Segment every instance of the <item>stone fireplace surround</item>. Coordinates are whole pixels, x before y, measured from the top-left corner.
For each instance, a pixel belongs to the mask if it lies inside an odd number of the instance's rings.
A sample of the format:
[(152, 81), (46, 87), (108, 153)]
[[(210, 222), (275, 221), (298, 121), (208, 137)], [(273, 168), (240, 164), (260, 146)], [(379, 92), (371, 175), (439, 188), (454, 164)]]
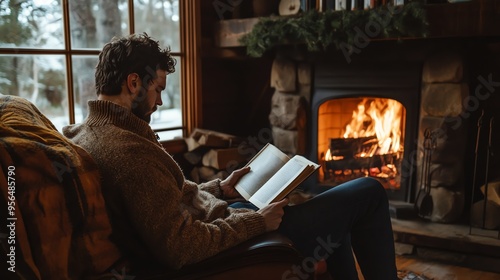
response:
[[(432, 214), (426, 219), (414, 217), (394, 217), (393, 225), (396, 253), (429, 260), (500, 273), (500, 241), (497, 230), (485, 230), (470, 226), (471, 195), (475, 181), (476, 187), (484, 184), (485, 154), (487, 142), (484, 132), (478, 147), (478, 176), (474, 182), (474, 166), (478, 118), (482, 110), (500, 120), (500, 44), (462, 39), (424, 40), (397, 42), (374, 42), (354, 58), (350, 65), (339, 52), (314, 54), (295, 49), (278, 50), (271, 76), (271, 86), (276, 90), (272, 99), (269, 118), (273, 133), (273, 140), (281, 149), (290, 153), (301, 153), (317, 161), (317, 153), (314, 146), (317, 141), (314, 121), (317, 117), (313, 111), (329, 93), (323, 89), (336, 88), (339, 97), (353, 93), (366, 93), (369, 89), (377, 88), (372, 94), (380, 97), (397, 98), (406, 108), (405, 158), (415, 159), (407, 175), (407, 187), (404, 192), (394, 193), (388, 192), (393, 207), (405, 213), (414, 211), (412, 206), (419, 186), (423, 152), (423, 131), (428, 128), (437, 132), (437, 145), (433, 151), (431, 169), (434, 173), (431, 180), (433, 204)], [(498, 158), (492, 157), (490, 164), (489, 181), (500, 180), (500, 163)], [(317, 191), (317, 179), (312, 175), (305, 184), (307, 190)], [(494, 154), (500, 154), (500, 141), (495, 140), (492, 149)], [(492, 139), (500, 139), (500, 128), (493, 131)], [(480, 193), (476, 188), (474, 201), (482, 202)], [(478, 88), (481, 96), (489, 96), (480, 99), (475, 95)], [(491, 213), (487, 215), (500, 217), (500, 213)]]
[[(483, 47), (458, 40), (427, 41), (376, 42), (364, 49), (348, 63), (340, 52), (336, 52), (318, 55), (287, 49), (279, 50), (271, 76), (271, 84), (276, 90), (271, 110), (270, 119), (275, 142), (282, 149), (291, 153), (303, 153), (317, 162), (316, 131), (317, 107), (326, 99), (335, 98), (367, 96), (391, 98), (400, 101), (406, 108), (406, 125), (404, 161), (406, 162), (402, 176), (404, 188), (396, 193), (388, 192), (390, 199), (412, 204), (420, 186), (424, 133), (426, 129), (434, 131), (437, 138), (436, 146), (432, 153), (431, 168), (431, 195), (433, 202), (432, 212), (427, 218), (433, 222), (452, 223), (461, 221), (468, 216), (467, 211), (471, 199), (476, 126), (478, 116), (483, 108), (491, 111), (499, 101), (496, 97), (480, 100), (476, 107), (473, 96), (480, 81), (480, 74), (486, 80), (489, 71)], [(303, 103), (307, 105), (307, 127), (289, 124), (285, 127), (275, 118), (276, 110), (289, 115), (296, 113), (295, 117), (288, 116), (288, 120), (294, 120), (304, 112)], [(310, 178), (306, 183), (307, 188), (317, 192), (315, 178)], [(291, 80), (281, 81), (282, 77), (295, 77)], [(292, 105), (284, 107), (276, 103)], [(481, 179), (477, 184), (482, 184)]]

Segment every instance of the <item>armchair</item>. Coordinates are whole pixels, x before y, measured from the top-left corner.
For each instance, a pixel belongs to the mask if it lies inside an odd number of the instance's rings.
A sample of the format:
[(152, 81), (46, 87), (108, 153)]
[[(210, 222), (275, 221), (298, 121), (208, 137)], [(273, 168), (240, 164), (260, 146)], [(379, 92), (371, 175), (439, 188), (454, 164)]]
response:
[(124, 275), (122, 271), (110, 268), (122, 258), (120, 251), (108, 238), (111, 231), (111, 227), (100, 188), (99, 174), (91, 157), (87, 152), (64, 137), (38, 109), (27, 100), (12, 96), (0, 95), (0, 210), (0, 220), (14, 226), (8, 227), (4, 226), (0, 227), (0, 253), (4, 256), (8, 256), (7, 262), (2, 262), (0, 275), (1, 279), (137, 279), (282, 279), (285, 272), (301, 262), (300, 255), (287, 238), (276, 233), (268, 233), (245, 242), (197, 264), (184, 267), (180, 270), (157, 271), (145, 276)]

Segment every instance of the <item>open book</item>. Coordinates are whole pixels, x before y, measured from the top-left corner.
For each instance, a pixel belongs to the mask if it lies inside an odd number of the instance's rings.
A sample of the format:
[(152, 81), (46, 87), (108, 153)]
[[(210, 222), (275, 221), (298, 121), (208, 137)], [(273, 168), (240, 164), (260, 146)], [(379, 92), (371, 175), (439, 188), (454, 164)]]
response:
[(273, 202), (281, 200), (287, 195), (316, 170), (321, 166), (309, 160), (302, 156), (296, 155), (291, 158), (289, 157), (273, 145), (269, 143), (259, 151), (246, 165), (251, 167), (250, 172), (243, 176), (234, 187), (245, 199), (251, 202), (259, 208), (261, 208)]

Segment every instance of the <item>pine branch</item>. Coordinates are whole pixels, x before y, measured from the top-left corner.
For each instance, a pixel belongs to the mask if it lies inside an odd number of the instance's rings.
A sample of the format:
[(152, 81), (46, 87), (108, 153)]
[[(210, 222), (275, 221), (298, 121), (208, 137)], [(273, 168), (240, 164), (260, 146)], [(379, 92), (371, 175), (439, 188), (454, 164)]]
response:
[(318, 12), (314, 10), (303, 13), (299, 16), (285, 17), (262, 17), (249, 34), (243, 36), (240, 41), (247, 49), (247, 55), (254, 57), (259, 57), (277, 45), (290, 44), (305, 44), (309, 51), (323, 51), (333, 45), (338, 48), (341, 44), (346, 43), (352, 45), (359, 32), (363, 32), (371, 38), (392, 38), (413, 37), (427, 37), (428, 23), (423, 5), (418, 2), (412, 2), (403, 6), (383, 6), (368, 10), (352, 11), (334, 11)]

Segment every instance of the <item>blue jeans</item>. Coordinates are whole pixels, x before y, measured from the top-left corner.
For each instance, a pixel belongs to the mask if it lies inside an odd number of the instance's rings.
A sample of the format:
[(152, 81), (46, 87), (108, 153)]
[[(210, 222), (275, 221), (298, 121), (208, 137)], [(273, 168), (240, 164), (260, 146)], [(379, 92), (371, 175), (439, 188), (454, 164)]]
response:
[[(321, 259), (326, 259), (329, 272), (333, 278), (343, 280), (358, 279), (354, 256), (354, 253), (365, 279), (388, 280), (398, 279), (396, 266), (393, 235), (386, 192), (382, 186), (377, 180), (370, 178), (360, 178), (332, 188), (299, 205), (285, 207), (283, 219), (278, 231), (292, 240), (295, 246), (304, 255), (304, 260), (300, 266), (291, 268), (282, 279), (306, 279), (306, 275), (314, 272), (314, 264)], [(239, 208), (244, 205), (234, 205)]]

